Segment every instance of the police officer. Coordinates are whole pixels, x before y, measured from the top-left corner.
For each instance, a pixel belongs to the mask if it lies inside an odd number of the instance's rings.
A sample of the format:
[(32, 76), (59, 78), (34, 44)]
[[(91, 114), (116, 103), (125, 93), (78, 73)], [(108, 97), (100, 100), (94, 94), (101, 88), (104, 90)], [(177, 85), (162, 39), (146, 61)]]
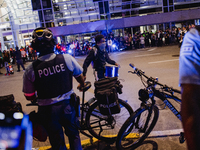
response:
[(179, 65), (179, 82), (181, 86), (181, 98), (182, 96), (181, 112), (182, 122), (184, 131), (184, 135), (186, 139), (188, 150), (199, 150), (200, 148), (200, 141), (199, 143), (200, 135), (200, 125), (199, 127), (200, 121), (200, 68), (200, 26), (196, 26), (195, 28), (190, 29), (190, 31), (185, 34), (181, 48), (180, 52)]
[(91, 50), (89, 54), (86, 58), (83, 65), (83, 75), (86, 80), (86, 75), (87, 69), (91, 62), (93, 62), (93, 67), (97, 73), (98, 79), (104, 78), (105, 68), (106, 62), (113, 65), (119, 66), (115, 61), (110, 59), (107, 52), (105, 48), (106, 47), (106, 43), (103, 35), (98, 35), (95, 37), (95, 41), (96, 43), (92, 50)]
[(31, 45), (36, 51), (40, 53), (37, 60), (27, 67), (23, 77), (23, 91), (25, 96), (27, 100), (33, 100), (36, 98), (35, 94), (37, 91), (38, 112), (41, 122), (44, 126), (49, 136), (50, 143), (52, 147), (52, 150), (66, 150), (64, 135), (62, 127), (64, 127), (66, 136), (68, 136), (70, 145), (70, 149), (75, 150), (82, 150), (79, 134), (76, 114), (75, 109), (70, 103), (70, 96), (73, 92), (72, 85), (72, 77), (74, 76), (77, 81), (78, 81), (83, 88), (84, 84), (84, 80), (81, 67), (74, 58), (67, 54), (54, 54), (54, 47), (55, 43), (53, 37), (52, 31), (46, 28), (38, 28), (33, 31), (32, 39), (33, 38)]

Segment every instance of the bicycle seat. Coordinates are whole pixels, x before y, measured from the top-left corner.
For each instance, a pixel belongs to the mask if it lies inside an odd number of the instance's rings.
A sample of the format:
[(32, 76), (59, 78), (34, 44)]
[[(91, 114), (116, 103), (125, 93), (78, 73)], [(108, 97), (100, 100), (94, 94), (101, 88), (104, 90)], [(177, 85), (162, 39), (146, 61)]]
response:
[(80, 88), (80, 90), (83, 90), (81, 91), (86, 92), (91, 86), (91, 82), (87, 81), (85, 83), (86, 85), (85, 86)]

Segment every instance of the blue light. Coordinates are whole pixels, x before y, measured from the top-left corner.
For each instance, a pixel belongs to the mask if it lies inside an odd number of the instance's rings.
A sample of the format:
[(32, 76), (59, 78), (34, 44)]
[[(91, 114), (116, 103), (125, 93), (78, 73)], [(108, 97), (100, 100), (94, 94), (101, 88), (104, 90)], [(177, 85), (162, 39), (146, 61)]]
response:
[(71, 48), (69, 51), (68, 49), (68, 53), (70, 53), (71, 55), (72, 51)]
[(117, 47), (114, 43), (112, 46), (113, 48)]

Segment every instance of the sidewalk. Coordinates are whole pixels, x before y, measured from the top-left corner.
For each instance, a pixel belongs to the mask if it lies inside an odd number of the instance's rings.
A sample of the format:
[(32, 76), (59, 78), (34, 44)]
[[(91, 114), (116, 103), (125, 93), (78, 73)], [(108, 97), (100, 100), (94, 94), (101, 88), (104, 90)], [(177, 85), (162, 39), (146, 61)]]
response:
[[(182, 144), (179, 143), (179, 136), (165, 136), (167, 137), (148, 138), (144, 141), (142, 145), (135, 149), (138, 150), (186, 150), (186, 144), (185, 142)], [(95, 141), (93, 145), (89, 144), (84, 146), (83, 144), (83, 149), (86, 150), (117, 150), (115, 146), (115, 144), (111, 145), (107, 145), (105, 142), (101, 141), (97, 141), (96, 143)], [(128, 149), (131, 150), (131, 149), (132, 148)]]

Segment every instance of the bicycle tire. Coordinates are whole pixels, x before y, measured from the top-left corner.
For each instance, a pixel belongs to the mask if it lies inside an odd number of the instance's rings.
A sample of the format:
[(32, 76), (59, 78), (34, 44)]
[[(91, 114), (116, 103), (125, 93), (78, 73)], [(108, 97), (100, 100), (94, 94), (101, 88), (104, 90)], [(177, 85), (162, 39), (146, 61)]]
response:
[[(121, 109), (120, 113), (112, 115), (112, 123), (108, 121), (110, 121), (107, 115), (102, 115), (98, 109), (98, 102), (96, 101), (89, 109), (86, 115), (86, 125), (91, 135), (100, 140), (112, 143), (116, 141), (117, 134), (123, 124), (127, 118), (129, 118), (133, 112), (133, 111), (130, 105), (124, 101), (120, 99), (118, 99)], [(102, 130), (100, 134), (100, 132), (101, 128)]]
[[(141, 131), (142, 127), (145, 125), (147, 118), (148, 113), (149, 115), (150, 110), (148, 109), (138, 109), (134, 114), (129, 117), (123, 125), (119, 132), (116, 142), (116, 146), (117, 150), (122, 150), (132, 148), (130, 149), (134, 149), (141, 145), (141, 144), (150, 133), (156, 124), (157, 120), (158, 120), (159, 112), (158, 108), (154, 105), (153, 107), (151, 116), (146, 129), (145, 131)], [(139, 122), (137, 126), (137, 122), (136, 124), (138, 118), (139, 118)], [(130, 131), (131, 129), (131, 133)]]

